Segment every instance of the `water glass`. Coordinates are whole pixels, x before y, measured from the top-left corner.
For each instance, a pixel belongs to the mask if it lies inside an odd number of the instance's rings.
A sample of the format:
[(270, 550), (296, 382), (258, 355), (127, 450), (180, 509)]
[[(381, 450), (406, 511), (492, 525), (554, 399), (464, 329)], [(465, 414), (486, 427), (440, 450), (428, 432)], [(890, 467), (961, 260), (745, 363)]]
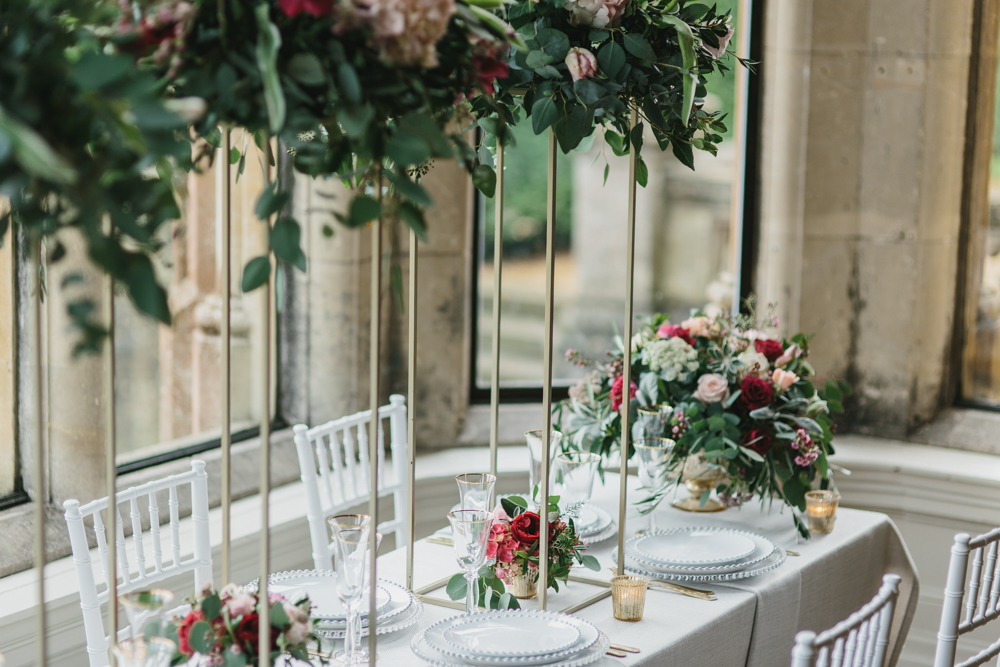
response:
[[(640, 438), (634, 442), (635, 451), (639, 464), (639, 476), (642, 486), (651, 491), (658, 490), (666, 484), (670, 469), (670, 464), (675, 441), (667, 438), (656, 437), (652, 438)], [(638, 532), (656, 531), (654, 511), (648, 513), (648, 525), (646, 529)]]
[[(529, 496), (534, 497), (535, 487), (540, 485), (541, 479), (541, 470), (543, 446), (543, 433), (541, 429), (526, 431), (525, 436), (530, 455), (529, 478)], [(550, 492), (552, 487), (552, 474), (553, 468), (552, 463), (561, 447), (562, 434), (554, 430), (550, 432), (549, 447), (549, 483)], [(546, 501), (540, 498), (539, 503)]]
[(556, 488), (560, 498), (560, 504), (570, 511), (582, 506), (590, 500), (595, 477), (600, 464), (601, 458), (598, 454), (580, 451), (572, 451), (560, 454), (555, 461)]
[(492, 498), (496, 481), (496, 476), (485, 473), (466, 473), (455, 476), (460, 495), (460, 509), (467, 510), (478, 510), (489, 511), (492, 507)]
[(670, 434), (670, 420), (673, 410), (672, 406), (665, 404), (650, 404), (639, 407), (637, 412), (640, 429), (639, 437), (653, 438), (656, 437), (665, 437)]
[(471, 614), (477, 612), (477, 583), (479, 570), (486, 561), (487, 547), (494, 517), (492, 512), (478, 510), (457, 510), (447, 514), (451, 525), (454, 553), (459, 566), (463, 571), (467, 584), (466, 613)]

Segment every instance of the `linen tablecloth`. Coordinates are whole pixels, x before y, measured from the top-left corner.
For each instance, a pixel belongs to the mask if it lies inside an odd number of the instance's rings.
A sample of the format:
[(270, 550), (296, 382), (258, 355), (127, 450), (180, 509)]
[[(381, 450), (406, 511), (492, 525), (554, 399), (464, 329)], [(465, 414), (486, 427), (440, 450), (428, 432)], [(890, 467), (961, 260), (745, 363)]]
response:
[[(893, 522), (884, 514), (840, 508), (833, 533), (798, 541), (789, 511), (776, 503), (769, 510), (754, 502), (739, 508), (711, 514), (686, 513), (663, 503), (656, 513), (657, 528), (703, 525), (740, 528), (762, 534), (781, 546), (801, 553), (770, 573), (738, 582), (690, 584), (716, 593), (718, 601), (709, 602), (659, 590), (648, 590), (643, 621), (631, 623), (614, 620), (610, 597), (575, 613), (603, 630), (613, 642), (638, 647), (642, 652), (623, 659), (605, 657), (595, 665), (675, 665), (715, 667), (778, 667), (789, 664), (794, 635), (801, 629), (824, 630), (847, 617), (875, 595), (886, 572), (902, 576), (901, 591), (891, 639), (891, 665), (895, 663), (917, 604), (918, 584), (916, 569)], [(419, 665), (409, 648), (410, 639), (424, 627), (460, 612), (426, 603), (420, 621), (409, 629), (379, 637), (379, 665)], [(451, 548), (420, 541), (415, 546), (414, 588), (418, 588), (458, 571)], [(558, 593), (549, 592), (548, 609), (561, 610), (598, 592), (599, 587), (572, 581)], [(378, 576), (405, 584), (405, 548), (380, 556)], [(605, 485), (596, 484), (593, 501), (617, 517), (618, 475), (607, 473)], [(575, 568), (574, 573), (607, 580), (611, 575), (611, 551), (617, 544), (617, 537), (591, 546), (590, 553), (599, 558), (604, 568), (600, 573)], [(626, 536), (645, 524), (645, 518), (629, 518)], [(629, 499), (640, 498), (637, 479), (629, 477)], [(535, 608), (535, 601), (522, 601), (523, 608)], [(443, 588), (430, 595), (446, 599)]]

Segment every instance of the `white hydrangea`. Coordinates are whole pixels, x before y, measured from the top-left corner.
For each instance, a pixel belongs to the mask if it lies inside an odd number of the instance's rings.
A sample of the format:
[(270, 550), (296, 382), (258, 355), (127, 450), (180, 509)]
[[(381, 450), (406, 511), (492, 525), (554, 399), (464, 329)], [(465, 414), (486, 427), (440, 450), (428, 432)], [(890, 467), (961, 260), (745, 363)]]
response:
[(745, 375), (754, 371), (756, 364), (758, 374), (766, 374), (769, 370), (769, 364), (767, 358), (762, 354), (756, 351), (754, 348), (750, 347), (737, 356), (737, 360), (744, 366), (740, 375)]
[(657, 340), (650, 343), (646, 346), (646, 353), (649, 366), (655, 372), (659, 373), (660, 377), (667, 382), (676, 381), (684, 382), (688, 380), (692, 373), (698, 371), (697, 351), (680, 337)]

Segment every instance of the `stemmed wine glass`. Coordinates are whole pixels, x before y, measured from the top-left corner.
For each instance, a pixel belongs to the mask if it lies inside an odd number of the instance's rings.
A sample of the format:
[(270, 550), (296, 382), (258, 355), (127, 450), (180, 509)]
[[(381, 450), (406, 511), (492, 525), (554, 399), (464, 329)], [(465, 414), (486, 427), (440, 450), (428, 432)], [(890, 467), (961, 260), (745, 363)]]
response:
[[(660, 437), (640, 438), (634, 442), (635, 451), (639, 464), (639, 476), (642, 486), (652, 491), (661, 488), (666, 482), (670, 470), (669, 466), (675, 442), (671, 439)], [(648, 525), (646, 529), (636, 532), (640, 533), (651, 532), (656, 530), (654, 511), (648, 513)]]
[(481, 510), (457, 510), (449, 513), (448, 517), (452, 528), (453, 545), (455, 556), (467, 582), (466, 613), (471, 614), (477, 612), (477, 588), (478, 572), (486, 560), (488, 539), (491, 532), (494, 516), (492, 512)]
[(481, 473), (468, 473), (455, 476), (460, 495), (460, 510), (478, 510), (489, 511), (492, 506), (492, 499), (496, 478), (493, 474)]
[(344, 650), (334, 655), (336, 660), (349, 664), (364, 663), (368, 661), (368, 651), (361, 646), (361, 600), (369, 578), (366, 574), (369, 562), (369, 542), (372, 521), (370, 515), (356, 514), (347, 514), (330, 517), (328, 521), (334, 544), (334, 552), (337, 574), (338, 597), (347, 611), (347, 621)]
[(571, 515), (584, 505), (590, 500), (595, 476), (602, 457), (596, 453), (580, 451), (570, 451), (559, 455), (555, 460), (556, 488), (560, 498), (560, 502)]

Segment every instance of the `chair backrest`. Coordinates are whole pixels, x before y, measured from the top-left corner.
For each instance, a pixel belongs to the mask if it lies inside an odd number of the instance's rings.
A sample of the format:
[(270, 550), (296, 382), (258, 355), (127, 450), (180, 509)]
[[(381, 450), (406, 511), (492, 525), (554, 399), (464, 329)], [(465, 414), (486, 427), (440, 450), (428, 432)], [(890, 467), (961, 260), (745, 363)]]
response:
[[(997, 558), (1000, 539), (1000, 527), (974, 538), (965, 533), (957, 534), (953, 543), (946, 583), (934, 665), (938, 667), (954, 667), (958, 637), (1000, 617), (1000, 563)], [(1000, 640), (974, 656), (958, 664), (958, 667), (966, 667), (983, 664), (1000, 653)], [(971, 557), (973, 565), (970, 575), (968, 565)]]
[[(116, 528), (117, 590), (119, 595), (146, 588), (169, 577), (189, 571), (193, 571), (196, 591), (213, 576), (208, 521), (207, 475), (204, 461), (193, 460), (191, 471), (150, 482), (117, 493), (114, 505), (114, 519)], [(65, 514), (80, 591), (80, 604), (83, 612), (88, 654), (91, 667), (103, 667), (109, 664), (108, 651), (111, 636), (106, 636), (100, 607), (109, 600), (109, 553), (104, 523), (109, 520), (108, 498), (104, 497), (81, 506), (77, 500), (64, 501)], [(183, 560), (179, 516), (178, 487), (190, 484), (192, 508), (193, 542), (192, 556)], [(161, 533), (158, 493), (165, 494), (169, 511), (169, 551), (165, 556)], [(94, 531), (103, 574), (99, 587), (90, 556), (87, 530)], [(126, 544), (120, 506), (127, 504), (132, 527), (131, 548)], [(143, 539), (142, 509), (147, 510), (151, 553), (147, 554)], [(117, 640), (125, 639), (129, 630), (125, 628), (117, 633)], [(91, 517), (90, 526), (84, 520)]]
[[(315, 569), (328, 570), (333, 568), (333, 552), (326, 524), (327, 518), (368, 500), (370, 487), (368, 433), (371, 411), (367, 410), (311, 428), (301, 425), (294, 426), (293, 431), (307, 503), (307, 512)], [(394, 532), (397, 548), (407, 541), (406, 511), (407, 503), (406, 488), (408, 452), (405, 397), (395, 394), (390, 396), (390, 404), (378, 408), (378, 497), (394, 496), (394, 519), (379, 524), (378, 530), (383, 533)], [(389, 423), (392, 470), (386, 470), (383, 421), (387, 419)]]
[(884, 667), (895, 606), (899, 593), (900, 576), (888, 573), (883, 578), (883, 583), (876, 596), (859, 610), (831, 628), (822, 632), (802, 631), (797, 634), (792, 652), (792, 667)]

